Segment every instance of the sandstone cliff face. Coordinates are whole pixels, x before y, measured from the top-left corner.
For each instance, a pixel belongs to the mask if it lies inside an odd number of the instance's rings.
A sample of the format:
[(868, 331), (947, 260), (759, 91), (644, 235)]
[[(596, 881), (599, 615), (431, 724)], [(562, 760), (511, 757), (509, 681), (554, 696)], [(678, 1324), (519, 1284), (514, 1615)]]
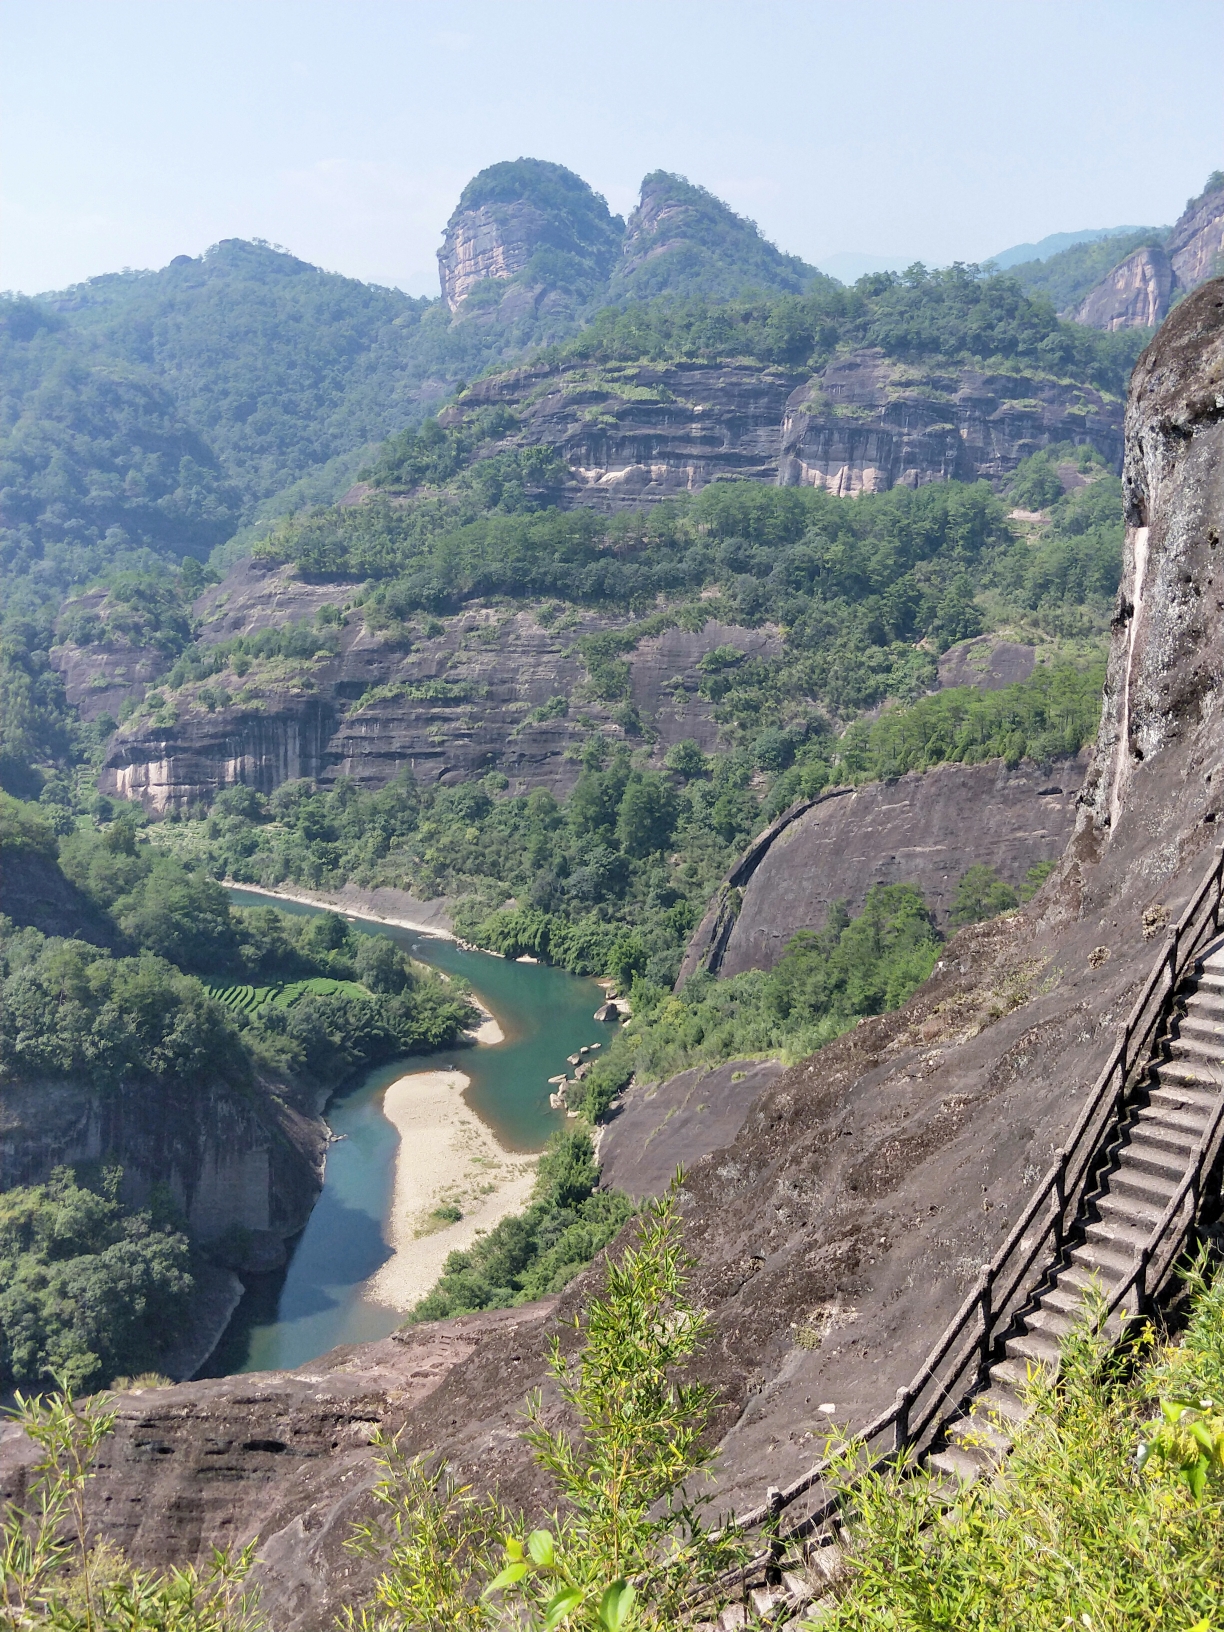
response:
[[(327, 784), (344, 775), (364, 786), (381, 786), (406, 767), (423, 783), (459, 781), (497, 768), (509, 777), (516, 792), (542, 785), (562, 794), (574, 783), (580, 766), (565, 753), (585, 735), (576, 716), (595, 718), (611, 737), (622, 733), (608, 706), (582, 697), (586, 672), (573, 646), (578, 635), (614, 626), (615, 620), (587, 613), (566, 627), (544, 627), (531, 612), (476, 605), (443, 622), (443, 632), (403, 650), (368, 632), (357, 616), (350, 619), (336, 657), (319, 659), (291, 681), (270, 681), (253, 700), (208, 712), (182, 692), (174, 725), (134, 722), (112, 738), (100, 780), (102, 790), (138, 800), (154, 811), (181, 810), (237, 782), (268, 793), (286, 779), (311, 778)], [(687, 737), (713, 748), (718, 732), (710, 705), (697, 695), (700, 657), (723, 644), (770, 655), (781, 649), (776, 630), (736, 628), (711, 621), (698, 635), (674, 629), (641, 644), (629, 657), (633, 701), (659, 734), (658, 752)], [(313, 585), (248, 560), (196, 603), (206, 641), (311, 617), (320, 605), (343, 599), (343, 587)], [(571, 700), (569, 715), (532, 721), (531, 712), (558, 695)]]
[(1121, 408), (1094, 390), (1038, 377), (984, 374), (971, 368), (934, 377), (891, 362), (878, 351), (864, 350), (838, 359), (789, 397), (781, 429), (777, 479), (781, 485), (816, 485), (845, 496), (941, 480), (1003, 479), (1024, 458), (1044, 447), (1063, 441), (1093, 446), (1115, 470), (1121, 461)]
[(126, 1198), (135, 1205), (145, 1204), (154, 1185), (168, 1185), (196, 1240), (213, 1241), (233, 1225), (286, 1238), (303, 1229), (321, 1186), (326, 1133), (323, 1123), (258, 1090), (245, 1094), (205, 1080), (169, 1091), (134, 1088), (102, 1092), (87, 1081), (0, 1087), (0, 1189), (43, 1181), (55, 1166), (83, 1161), (122, 1165)]
[(1161, 324), (1176, 297), (1190, 292), (1222, 269), (1224, 250), (1224, 184), (1208, 190), (1200, 199), (1193, 201), (1175, 225), (1164, 244), (1139, 248), (1105, 276), (1076, 307), (1062, 315), (1076, 322), (1107, 331)]
[(475, 285), (485, 279), (507, 280), (525, 266), (548, 225), (544, 213), (524, 202), (506, 205), (487, 205), (459, 216), (448, 225), (445, 244), (438, 254), (442, 296), (450, 310), (455, 313)]
[(1076, 799), (1085, 766), (1072, 759), (1045, 768), (1026, 762), (1011, 771), (1001, 760), (975, 765), (943, 764), (923, 774), (910, 773), (895, 781), (836, 790), (774, 824), (732, 869), (687, 948), (678, 985), (699, 968), (727, 977), (752, 969), (772, 969), (798, 931), (823, 929), (831, 903), (842, 900), (852, 915), (859, 912), (872, 885), (910, 883), (920, 889), (942, 929), (946, 927), (959, 879), (971, 865), (988, 864), (1014, 888), (1022, 884), (1029, 867), (1061, 856), (1074, 825)]
[(1074, 310), (1071, 320), (1109, 332), (1132, 327), (1156, 327), (1167, 312), (1174, 283), (1173, 270), (1166, 250), (1161, 245), (1143, 246), (1131, 254), (1101, 280)]
[(497, 404), (515, 410), (522, 427), (513, 440), (555, 448), (570, 474), (556, 499), (612, 512), (697, 490), (715, 480), (754, 478), (786, 485), (818, 485), (844, 495), (943, 480), (1004, 479), (1024, 457), (1060, 441), (1095, 447), (1115, 470), (1121, 466), (1122, 406), (1093, 390), (1042, 378), (964, 369), (934, 375), (891, 362), (873, 349), (836, 358), (817, 376), (749, 365), (685, 365), (534, 368), (494, 376), (469, 388), (452, 417), (472, 408)]

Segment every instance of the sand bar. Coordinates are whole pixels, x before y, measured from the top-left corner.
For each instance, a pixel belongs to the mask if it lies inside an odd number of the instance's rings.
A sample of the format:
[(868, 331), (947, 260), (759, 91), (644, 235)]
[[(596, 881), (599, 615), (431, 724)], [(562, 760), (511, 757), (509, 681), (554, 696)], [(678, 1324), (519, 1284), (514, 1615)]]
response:
[(272, 889), (231, 879), (225, 881), (225, 887), (264, 896), (274, 900), (279, 899), (336, 912), (342, 916), (383, 924), (452, 941), (459, 939), (453, 931), (436, 923), (427, 923), (396, 915), (379, 913), (366, 906), (359, 910), (353, 903), (341, 896), (312, 893), (302, 890)]
[[(469, 1080), (460, 1070), (426, 1070), (399, 1077), (385, 1091), (382, 1110), (399, 1134), (392, 1207), (384, 1228), (393, 1255), (365, 1285), (369, 1298), (406, 1312), (435, 1285), (449, 1252), (471, 1247), (479, 1231), (490, 1231), (502, 1218), (525, 1209), (534, 1183), (538, 1158), (507, 1152), (462, 1099)], [(445, 1203), (457, 1206), (464, 1215), (459, 1222), (441, 1225), (430, 1214)]]

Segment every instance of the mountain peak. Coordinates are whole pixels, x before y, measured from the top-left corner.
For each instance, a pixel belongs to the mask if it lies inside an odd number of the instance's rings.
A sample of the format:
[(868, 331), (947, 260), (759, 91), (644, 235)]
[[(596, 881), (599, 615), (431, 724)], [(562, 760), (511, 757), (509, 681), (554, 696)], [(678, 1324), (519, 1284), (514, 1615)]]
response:
[(609, 275), (619, 248), (623, 220), (610, 214), (606, 201), (575, 173), (558, 164), (529, 157), (490, 165), (467, 184), (447, 225), (444, 243), (438, 254), (442, 295), (451, 311), (457, 311), (480, 284), (512, 280), (557, 285), (603, 283)]

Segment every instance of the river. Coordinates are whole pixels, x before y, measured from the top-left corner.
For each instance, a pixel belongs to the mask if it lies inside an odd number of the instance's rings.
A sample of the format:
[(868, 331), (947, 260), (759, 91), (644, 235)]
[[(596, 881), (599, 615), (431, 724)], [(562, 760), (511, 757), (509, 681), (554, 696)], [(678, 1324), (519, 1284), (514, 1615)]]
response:
[[(338, 1139), (329, 1149), (322, 1193), (283, 1271), (248, 1278), (248, 1290), (202, 1376), (299, 1366), (339, 1344), (383, 1338), (403, 1322), (403, 1314), (367, 1297), (364, 1284), (391, 1255), (385, 1232), (392, 1201), (398, 1134), (381, 1110), (386, 1086), (411, 1071), (455, 1067), (471, 1079), (465, 1101), (510, 1151), (537, 1153), (564, 1122), (564, 1114), (550, 1109), (547, 1078), (564, 1070), (566, 1057), (584, 1044), (608, 1041), (609, 1028), (592, 1018), (604, 995), (595, 982), (544, 965), (520, 963), (462, 948), (452, 941), (344, 914), (359, 932), (387, 936), (420, 961), (466, 980), (501, 1026), (505, 1041), (494, 1046), (466, 1047), (381, 1064), (331, 1098), (323, 1114)], [(299, 916), (326, 910), (232, 887), (226, 891), (234, 906), (273, 906)]]

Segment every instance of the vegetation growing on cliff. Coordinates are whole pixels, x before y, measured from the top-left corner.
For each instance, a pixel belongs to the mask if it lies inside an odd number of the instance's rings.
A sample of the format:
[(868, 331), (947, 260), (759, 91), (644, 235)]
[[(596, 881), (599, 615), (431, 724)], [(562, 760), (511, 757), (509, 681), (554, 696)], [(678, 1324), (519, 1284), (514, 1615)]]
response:
[(166, 1341), (182, 1321), (192, 1287), (188, 1242), (166, 1197), (156, 1195), (147, 1210), (132, 1210), (119, 1202), (121, 1171), (112, 1168), (89, 1186), (79, 1183), (68, 1168), (57, 1168), (44, 1185), (12, 1188), (0, 1195), (0, 1386), (42, 1389), (51, 1376), (85, 1391), (122, 1373), (138, 1374), (156, 1370)]
[(851, 919), (841, 904), (834, 904), (824, 930), (796, 935), (771, 971), (753, 970), (722, 980), (701, 971), (689, 978), (678, 994), (642, 975), (632, 985), (633, 1018), (615, 1036), (587, 1076), (567, 1089), (568, 1104), (595, 1122), (604, 1115), (612, 1098), (633, 1079), (652, 1082), (693, 1066), (758, 1055), (779, 1055), (788, 1060), (803, 1058), (853, 1026), (860, 1018), (898, 1008), (932, 972), (942, 941), (921, 893), (911, 885), (874, 885), (859, 916)]
[(889, 1471), (858, 1480), (852, 1446), (843, 1469), (850, 1574), (843, 1592), (819, 1621), (822, 1632), (928, 1632), (932, 1628), (973, 1628), (977, 1632), (1052, 1632), (1073, 1626), (1140, 1632), (1163, 1626), (1206, 1632), (1215, 1625), (1224, 1570), (1224, 1422), (1217, 1403), (1224, 1394), (1224, 1276), (1209, 1283), (1201, 1271), (1190, 1276), (1194, 1303), (1183, 1343), (1160, 1350), (1149, 1340), (1141, 1366), (1087, 1331), (1066, 1341), (1057, 1383), (1032, 1382), (1033, 1415), (1006, 1428), (1014, 1444), (1003, 1476), (964, 1490), (955, 1509), (940, 1518), (930, 1476), (920, 1471), (901, 1478)]

